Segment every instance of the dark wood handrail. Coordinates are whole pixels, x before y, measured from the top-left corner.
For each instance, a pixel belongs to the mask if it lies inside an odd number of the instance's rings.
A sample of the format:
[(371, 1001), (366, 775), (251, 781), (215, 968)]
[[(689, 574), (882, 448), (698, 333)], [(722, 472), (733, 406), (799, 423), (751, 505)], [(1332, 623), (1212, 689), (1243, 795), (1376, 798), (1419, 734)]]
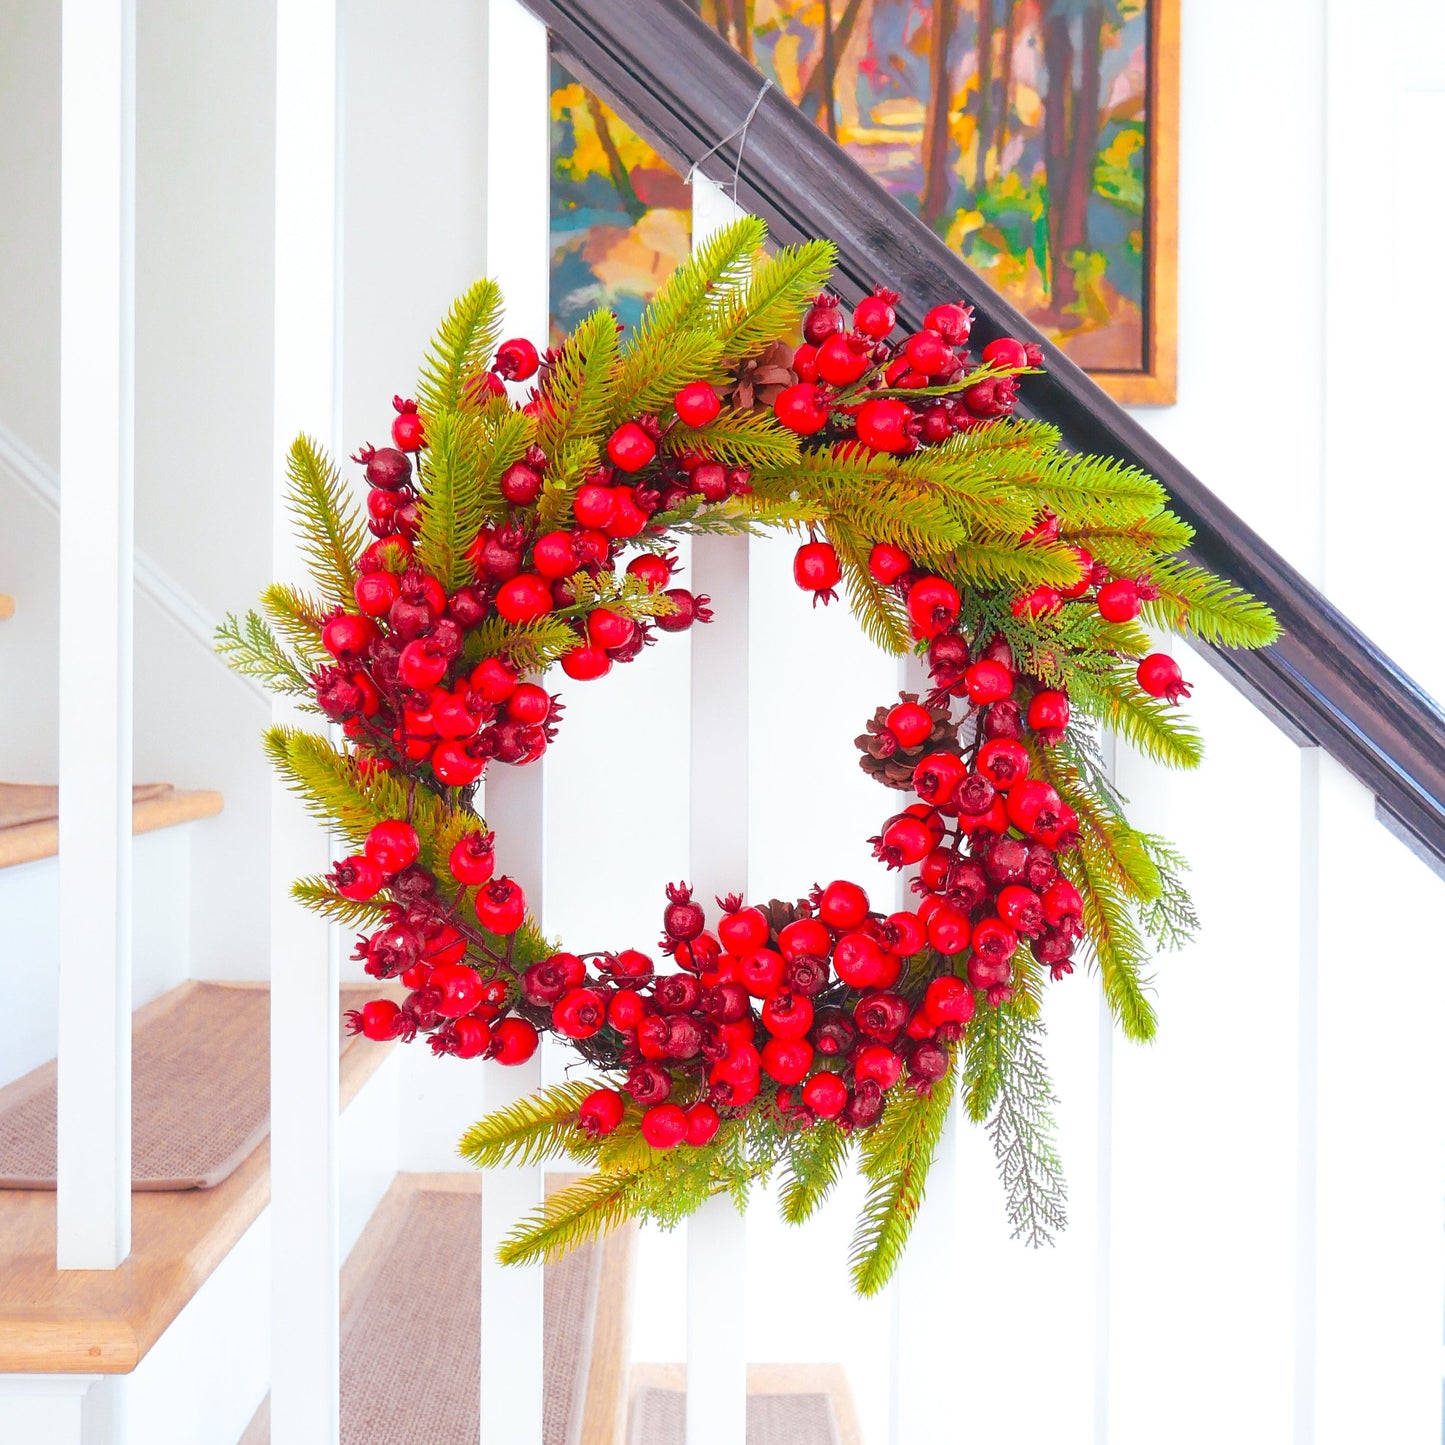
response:
[(759, 98), (760, 75), (680, 0), (525, 0), (552, 32), (554, 51), (567, 68), (607, 97), (681, 172), (718, 146), (702, 169), (729, 182), (737, 168), (739, 204), (766, 220), (774, 236), (786, 242), (827, 235), (840, 247), (836, 287), (853, 301), (884, 279), (912, 301), (900, 313), (907, 324), (919, 325), (922, 307), (942, 297), (964, 296), (976, 309), (975, 336), (985, 342), (1002, 333), (1039, 341), (1044, 346), (1046, 373), (1027, 382), (1031, 411), (1060, 427), (1069, 446), (1133, 463), (1157, 477), (1170, 493), (1176, 511), (1196, 529), (1192, 558), (1251, 591), (1275, 609), (1285, 636), (1268, 650), (1250, 652), (1200, 647), (1213, 663), (1299, 743), (1320, 745), (1375, 794), (1382, 814), (1438, 865), (1445, 860), (1445, 712), (1292, 566), (900, 203), (774, 88), (761, 97), (741, 150), (729, 137)]

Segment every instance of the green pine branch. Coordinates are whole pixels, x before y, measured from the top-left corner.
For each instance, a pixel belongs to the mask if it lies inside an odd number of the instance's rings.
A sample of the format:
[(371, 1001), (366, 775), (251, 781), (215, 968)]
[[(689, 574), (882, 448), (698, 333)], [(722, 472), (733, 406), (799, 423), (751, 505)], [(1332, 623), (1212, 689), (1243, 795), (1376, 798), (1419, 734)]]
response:
[(595, 463), (596, 440), (608, 418), (616, 388), (618, 368), (618, 335), (616, 318), (610, 310), (597, 309), (579, 323), (551, 365), (538, 416), (537, 439), (551, 461), (539, 507), (539, 520), (545, 527), (568, 513), (574, 491), (583, 473), (578, 464), (583, 443), (592, 449)]
[(758, 217), (742, 217), (696, 245), (690, 257), (675, 269), (659, 289), (634, 330), (631, 346), (644, 349), (665, 342), (687, 328), (707, 329), (711, 297), (745, 283), (752, 270), (754, 259), (766, 240), (766, 226)]
[(1083, 924), (1110, 1008), (1129, 1038), (1142, 1042), (1152, 1039), (1157, 1031), (1157, 1016), (1148, 995), (1152, 982), (1142, 973), (1149, 956), (1131, 913), (1127, 895), (1089, 852), (1082, 849), (1059, 857), (1061, 870), (1079, 890), (1083, 900)]
[(683, 386), (700, 379), (714, 380), (723, 351), (717, 337), (699, 329), (685, 329), (666, 336), (632, 337), (623, 352), (608, 425), (613, 427), (642, 414), (660, 414), (671, 409), (675, 395)]
[(349, 497), (341, 477), (313, 439), (302, 434), (293, 442), (287, 461), (288, 486), (285, 499), (294, 518), (309, 572), (328, 603), (348, 608), (354, 607), (355, 561), (366, 545), (366, 532), (359, 513)]
[(465, 404), (467, 383), (487, 369), (500, 335), (501, 293), (495, 282), (485, 278), (476, 281), (453, 305), (434, 336), (418, 381), (418, 401), (427, 419), (427, 437), (429, 448), (436, 444), (432, 426), (441, 413), (458, 410)]
[(783, 428), (767, 413), (735, 410), (725, 407), (713, 421), (702, 427), (676, 425), (668, 432), (664, 447), (676, 455), (699, 449), (726, 466), (785, 468), (799, 460), (798, 437)]
[(342, 896), (319, 876), (311, 876), (294, 881), (291, 887), (291, 896), (309, 910), (344, 926), (372, 928), (382, 925), (388, 918), (388, 904), (374, 900), (354, 900)]
[(486, 486), (487, 472), (484, 468), (486, 438), (481, 420), (475, 412), (440, 411), (428, 418), (425, 484), (418, 501), (421, 522), (415, 548), (419, 564), (440, 581), (449, 594), (475, 580), (475, 571), (467, 553), (487, 519), (493, 503)]
[(262, 610), (273, 628), (299, 656), (307, 669), (314, 669), (332, 661), (322, 645), (321, 638), (328, 611), (324, 604), (293, 586), (279, 582), (267, 585), (260, 597)]
[(231, 668), (241, 675), (255, 679), (272, 692), (306, 700), (314, 705), (314, 690), (306, 673), (259, 615), (252, 610), (239, 617), (229, 613), (215, 631), (215, 650)]
[(605, 1173), (587, 1176), (549, 1195), (541, 1206), (523, 1219), (502, 1242), (497, 1257), (504, 1264), (532, 1264), (555, 1261), (568, 1252), (619, 1227), (636, 1212), (634, 1204), (642, 1175)]
[(796, 247), (785, 247), (755, 266), (745, 286), (733, 291), (723, 291), (713, 311), (721, 356), (741, 360), (758, 353), (774, 341), (793, 332), (812, 299), (825, 285), (836, 260), (836, 247), (829, 241), (813, 240)]
[(1180, 560), (1167, 560), (1152, 566), (1149, 577), (1162, 595), (1144, 604), (1142, 616), (1149, 622), (1169, 630), (1187, 632), (1220, 646), (1255, 648), (1267, 646), (1279, 637), (1280, 628), (1269, 606), (1227, 581)]
[(578, 1142), (586, 1139), (577, 1125), (579, 1107), (598, 1085), (592, 1080), (576, 1080), (546, 1088), (495, 1111), (470, 1128), (459, 1143), (459, 1154), (479, 1169), (543, 1163), (547, 1159), (575, 1153)]
[(795, 1225), (804, 1223), (818, 1210), (838, 1183), (852, 1148), (850, 1136), (831, 1121), (819, 1120), (809, 1129), (789, 1137), (779, 1195), (780, 1213), (785, 1222)]

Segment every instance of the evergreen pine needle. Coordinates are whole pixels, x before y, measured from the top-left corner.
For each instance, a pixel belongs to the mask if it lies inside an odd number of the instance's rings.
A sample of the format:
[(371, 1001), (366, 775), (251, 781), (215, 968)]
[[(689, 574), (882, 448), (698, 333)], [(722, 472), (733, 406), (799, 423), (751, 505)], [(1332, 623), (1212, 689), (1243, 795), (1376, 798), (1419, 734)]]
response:
[(490, 1113), (466, 1132), (459, 1144), (459, 1154), (478, 1168), (493, 1168), (537, 1164), (560, 1153), (570, 1153), (583, 1136), (577, 1122), (580, 1105), (597, 1086), (593, 1080), (576, 1080), (550, 1087)]
[(427, 416), (428, 445), (433, 443), (431, 423), (438, 414), (462, 408), (468, 383), (486, 370), (500, 335), (501, 294), (496, 282), (485, 278), (477, 281), (455, 302), (434, 336), (417, 384), (420, 408)]
[(327, 602), (347, 608), (354, 607), (355, 561), (366, 545), (366, 533), (360, 515), (347, 493), (340, 476), (313, 439), (302, 434), (293, 442), (287, 461), (287, 504), (294, 518), (308, 568)]

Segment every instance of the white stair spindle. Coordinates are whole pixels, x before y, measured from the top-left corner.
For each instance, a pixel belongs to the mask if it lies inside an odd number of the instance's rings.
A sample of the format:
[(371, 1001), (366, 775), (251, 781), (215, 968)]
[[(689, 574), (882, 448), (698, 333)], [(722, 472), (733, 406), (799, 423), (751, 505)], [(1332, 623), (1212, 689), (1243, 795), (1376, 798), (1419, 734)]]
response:
[[(749, 538), (702, 535), (693, 541), (690, 588), (718, 599), (714, 621), (692, 630), (690, 878), (698, 898), (710, 906), (713, 896), (746, 889), (748, 849), (748, 614)], [(746, 1365), (743, 1278), (745, 1227), (730, 1198), (722, 1196), (708, 1203), (688, 1221), (686, 1445), (739, 1445), (746, 1433)], [(743, 214), (715, 183), (698, 174), (693, 179), (693, 245)]]
[[(272, 1273), (271, 1438), (275, 1445), (325, 1445), (339, 1437), (338, 966), (326, 925), (288, 899), (293, 878), (326, 869), (327, 839), (281, 782), (272, 791), (271, 1188)], [(277, 11), (276, 182), (273, 565), (277, 578), (302, 582), (306, 576), (292, 519), (284, 505), (286, 452), (301, 431), (332, 451), (337, 433), (337, 48), (338, 0), (291, 0)], [(280, 700), (272, 709), (275, 722), (316, 725)]]
[(134, 0), (66, 0), (62, 8), (61, 197), (61, 424), (59, 832), (59, 998), (57, 1267), (115, 1269), (131, 1251), (131, 819), (133, 636), (134, 258)]
[[(487, 206), (486, 273), (501, 285), (506, 305), (507, 332), (546, 345), (550, 311), (550, 101), (548, 41), (545, 27), (517, 0), (487, 0)], [(517, 1221), (541, 1203), (543, 1178), (540, 1166), (485, 1171), (482, 1195), (481, 1351), (480, 1356), (481, 1438), (485, 1445), (542, 1445), (542, 1268), (503, 1267), (496, 1259), (497, 1246)], [(541, 918), (544, 865), (543, 761), (520, 769), (493, 765), (485, 789), (485, 818), (497, 837), (498, 870), (522, 885), (533, 915)], [(536, 1090), (542, 1081), (540, 1051), (522, 1067), (485, 1066), (484, 1103), (488, 1112)]]

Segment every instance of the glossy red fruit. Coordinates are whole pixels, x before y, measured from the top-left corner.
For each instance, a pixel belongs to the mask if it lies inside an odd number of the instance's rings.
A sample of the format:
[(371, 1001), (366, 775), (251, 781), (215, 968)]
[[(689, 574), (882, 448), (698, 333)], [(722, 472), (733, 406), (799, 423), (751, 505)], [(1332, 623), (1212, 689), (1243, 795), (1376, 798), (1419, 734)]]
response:
[(328, 652), (339, 661), (353, 661), (362, 656), (378, 635), (378, 627), (369, 617), (352, 614), (342, 614), (329, 619), (323, 627), (322, 642)]
[(1141, 689), (1152, 696), (1166, 698), (1172, 705), (1191, 695), (1191, 687), (1183, 678), (1180, 668), (1173, 658), (1167, 654), (1155, 653), (1147, 656), (1139, 663), (1136, 676)]
[(820, 1118), (832, 1118), (841, 1113), (847, 1102), (848, 1088), (837, 1074), (821, 1072), (807, 1079), (801, 1090), (803, 1103)]
[(951, 799), (968, 772), (961, 758), (954, 753), (934, 752), (924, 756), (914, 768), (912, 779), (915, 792), (925, 803), (942, 804)]
[(608, 608), (596, 608), (589, 614), (587, 625), (589, 639), (597, 648), (608, 649), (623, 647), (632, 641), (636, 631), (636, 622)]
[(868, 916), (869, 902), (866, 892), (857, 884), (842, 880), (835, 880), (823, 890), (818, 907), (818, 915), (825, 924), (837, 930), (846, 930), (858, 928)]
[(1032, 834), (1036, 828), (1050, 826), (1050, 820), (1056, 819), (1062, 806), (1060, 796), (1053, 786), (1040, 779), (1027, 779), (1016, 785), (1008, 794), (1007, 809), (1010, 822), (1022, 832)]
[(431, 968), (428, 986), (441, 991), (441, 1001), (436, 1004), (436, 1011), (448, 1018), (457, 1018), (469, 1013), (484, 1001), (483, 985), (475, 969), (461, 963), (441, 963)]
[(867, 342), (856, 344), (845, 335), (835, 334), (824, 341), (817, 349), (815, 361), (818, 376), (832, 386), (845, 387), (860, 379), (872, 366)]
[(1041, 900), (1033, 890), (1020, 884), (1009, 884), (1000, 890), (995, 901), (999, 917), (1019, 934), (1028, 937), (1036, 936), (1042, 929), (1044, 922)]
[(1083, 596), (1092, 584), (1094, 560), (1091, 554), (1083, 547), (1075, 546), (1072, 549), (1077, 559), (1080, 571), (1078, 579), (1068, 586), (1059, 589), (1061, 597), (1075, 599)]
[(844, 322), (837, 297), (827, 293), (823, 293), (815, 297), (803, 320), (802, 331), (806, 342), (817, 347), (830, 336), (844, 329)]
[(710, 1142), (717, 1133), (722, 1119), (716, 1109), (705, 1101), (697, 1101), (685, 1110), (687, 1126), (686, 1139), (687, 1144), (693, 1147), (700, 1147)]
[(536, 346), (527, 338), (512, 338), (500, 343), (492, 367), (499, 375), (508, 380), (521, 381), (529, 379), (537, 372), (540, 358)]
[(367, 835), (364, 846), (365, 855), (388, 875), (394, 875), (411, 866), (419, 858), (420, 842), (415, 828), (404, 820), (392, 819), (376, 824)]
[(972, 322), (973, 308), (962, 303), (942, 303), (931, 308), (925, 315), (924, 324), (926, 328), (936, 333), (952, 345), (960, 345), (968, 340)]
[(616, 539), (629, 539), (640, 534), (648, 526), (649, 514), (637, 504), (635, 488), (624, 486), (613, 488), (613, 513), (605, 528), (606, 536)]
[(1030, 701), (1027, 712), (1027, 725), (1045, 742), (1057, 741), (1064, 733), (1070, 719), (1070, 707), (1067, 693), (1051, 689), (1038, 692)]
[(957, 619), (961, 604), (960, 596), (953, 584), (940, 577), (926, 576), (915, 582), (908, 591), (906, 605), (916, 635), (921, 638), (930, 639), (949, 629)]
[(550, 696), (541, 686), (530, 683), (523, 683), (514, 688), (507, 701), (507, 716), (526, 725), (536, 726), (545, 723), (551, 715), (552, 704)]
[(679, 419), (686, 425), (692, 427), (703, 427), (715, 419), (721, 410), (721, 401), (715, 389), (705, 381), (696, 381), (685, 386), (674, 395), (674, 408)]
[(964, 980), (949, 973), (932, 979), (925, 990), (924, 1007), (928, 1017), (936, 1023), (954, 1022), (967, 1023), (974, 1013), (975, 1003), (973, 994)]
[(964, 676), (965, 689), (971, 701), (980, 706), (1001, 700), (1012, 695), (1014, 680), (1012, 672), (1000, 663), (986, 659), (971, 664), (965, 671)]
[(769, 998), (781, 988), (786, 962), (778, 952), (767, 948), (759, 948), (742, 958), (739, 966), (738, 980), (749, 993), (758, 998)]
[(920, 951), (927, 941), (926, 926), (915, 912), (900, 911), (890, 914), (884, 922), (884, 935), (881, 940), (882, 945), (887, 953), (900, 958), (910, 957)]
[(357, 579), (353, 591), (358, 606), (363, 613), (373, 617), (387, 614), (400, 595), (400, 583), (395, 575), (386, 571), (363, 572)]
[(833, 952), (833, 966), (840, 979), (851, 988), (870, 988), (880, 986), (887, 973), (890, 963), (881, 946), (869, 933), (849, 932), (839, 939)]
[(398, 660), (398, 677), (403, 684), (416, 691), (428, 691), (436, 686), (446, 674), (449, 664), (448, 658), (440, 652), (437, 645), (431, 637), (414, 639), (403, 648)]
[(874, 854), (890, 868), (900, 868), (920, 861), (938, 841), (938, 834), (920, 819), (905, 813), (889, 820), (878, 837), (873, 840)]
[(836, 595), (834, 589), (842, 576), (836, 551), (828, 542), (812, 541), (800, 546), (795, 554), (793, 572), (796, 585), (801, 589), (814, 591), (816, 600), (820, 598), (826, 602)]
[(452, 848), (448, 858), (448, 869), (458, 882), (468, 886), (478, 886), (491, 880), (495, 867), (494, 834), (473, 829), (464, 835)]
[(1028, 356), (1024, 344), (1011, 337), (1000, 337), (987, 344), (980, 353), (985, 364), (1014, 369), (1026, 367), (1028, 363)]
[(908, 338), (904, 350), (911, 369), (918, 374), (929, 377), (947, 373), (956, 368), (957, 362), (952, 349), (938, 334), (926, 329)]
[(974, 957), (1002, 961), (1011, 958), (1018, 945), (1018, 934), (1000, 918), (991, 916), (979, 921), (974, 927), (972, 941)]
[(328, 876), (328, 880), (340, 895), (354, 901), (366, 901), (375, 896), (386, 883), (385, 874), (375, 863), (363, 854), (358, 854), (339, 861)]
[(1016, 738), (992, 738), (984, 743), (980, 749), (977, 760), (978, 770), (988, 776), (1000, 791), (1007, 791), (1027, 776), (1031, 760), (1026, 749)]
[(546, 579), (535, 573), (522, 573), (501, 584), (496, 597), (497, 612), (509, 623), (518, 624), (534, 620), (546, 615), (553, 610), (553, 593)]
[(717, 932), (725, 950), (738, 957), (743, 957), (766, 946), (769, 938), (769, 927), (766, 917), (759, 909), (749, 906), (724, 913), (718, 923)]
[(1041, 903), (1044, 920), (1052, 927), (1063, 929), (1078, 927), (1081, 923), (1082, 909), (1082, 898), (1078, 889), (1065, 878), (1056, 878), (1043, 892)]
[(916, 415), (912, 407), (901, 399), (884, 397), (868, 401), (861, 408), (856, 419), (856, 433), (860, 441), (876, 452), (897, 453), (911, 449), (913, 442), (909, 427)]
[(949, 904), (945, 903), (933, 911), (927, 922), (928, 941), (933, 948), (946, 956), (954, 956), (968, 947), (972, 936), (972, 927), (967, 914)]
[(526, 902), (524, 892), (516, 882), (504, 875), (492, 880), (478, 891), (475, 902), (475, 911), (482, 926), (492, 932), (503, 935), (514, 933), (520, 926), (526, 916)]
[(1105, 583), (1099, 588), (1096, 605), (1101, 616), (1112, 623), (1122, 623), (1130, 621), (1137, 617), (1141, 609), (1141, 600), (1137, 585), (1132, 579), (1117, 578)]
[(688, 1132), (688, 1122), (686, 1114), (681, 1106), (671, 1103), (664, 1103), (653, 1106), (644, 1113), (641, 1123), (641, 1131), (648, 1144), (655, 1149), (669, 1149), (681, 1144), (686, 1140)]
[(654, 553), (641, 553), (629, 562), (626, 569), (627, 574), (641, 579), (650, 592), (666, 586), (673, 570), (667, 558)]
[(542, 577), (551, 580), (572, 576), (578, 569), (580, 562), (571, 532), (557, 530), (541, 534), (533, 545), (532, 565)]
[(519, 682), (519, 674), (508, 664), (499, 657), (486, 657), (474, 668), (469, 680), (470, 687), (488, 702), (497, 703), (506, 701), (516, 690)]
[(603, 528), (611, 521), (615, 506), (614, 490), (608, 486), (595, 483), (586, 483), (578, 490), (573, 503), (573, 512), (578, 524), (585, 528)]
[(809, 956), (826, 958), (832, 949), (832, 933), (822, 922), (813, 918), (799, 918), (785, 925), (779, 933), (778, 950), (788, 962), (803, 956)]
[(612, 660), (604, 649), (585, 643), (565, 653), (559, 661), (565, 675), (576, 681), (594, 680), (606, 675), (612, 668)]
[(360, 1010), (350, 1010), (346, 1016), (348, 1031), (353, 1034), (360, 1034), (373, 1041), (386, 1041), (396, 1037), (403, 1027), (401, 1012), (396, 1002), (385, 999), (374, 999), (366, 1002)]
[(762, 1023), (769, 1033), (778, 1038), (798, 1038), (806, 1035), (812, 1025), (814, 1017), (814, 1008), (807, 996), (784, 989), (776, 992), (767, 999), (762, 1010)]
[(773, 404), (774, 415), (779, 424), (800, 435), (812, 435), (820, 431), (827, 425), (829, 417), (828, 406), (813, 383), (802, 382), (786, 388), (779, 393)]
[(599, 1088), (588, 1095), (579, 1107), (579, 1127), (590, 1137), (596, 1138), (609, 1134), (619, 1126), (625, 1114), (625, 1101), (618, 1091), (607, 1088)]
[(635, 1032), (649, 1011), (649, 1005), (643, 995), (634, 989), (623, 989), (614, 994), (609, 1004), (608, 1017), (611, 1026), (625, 1033)]
[(884, 1092), (897, 1082), (902, 1070), (902, 1057), (893, 1050), (882, 1044), (869, 1044), (860, 1049), (854, 1059), (855, 1077), (859, 1080), (873, 1080)]
[(510, 1016), (502, 1019), (493, 1026), (490, 1056), (501, 1065), (516, 1066), (528, 1061), (536, 1051), (539, 1040), (537, 1031), (531, 1024), (520, 1018)]
[(894, 303), (898, 300), (897, 294), (882, 287), (877, 287), (872, 295), (860, 301), (854, 311), (853, 321), (855, 329), (875, 340), (885, 339), (897, 324)]
[(891, 709), (886, 716), (885, 724), (902, 748), (911, 749), (919, 746), (928, 739), (933, 730), (933, 718), (925, 708), (915, 702), (903, 702)]
[(806, 342), (795, 350), (792, 362), (792, 369), (800, 381), (809, 382), (818, 380), (816, 361), (817, 347)]
[(421, 417), (413, 410), (400, 412), (393, 421), (391, 429), (392, 438), (397, 448), (404, 452), (417, 451), (425, 445), (424, 424)]
[(872, 547), (869, 557), (869, 570), (874, 579), (884, 586), (890, 586), (911, 569), (912, 561), (902, 549), (888, 543), (879, 542)]
[(761, 1063), (763, 1071), (779, 1083), (790, 1085), (800, 1082), (807, 1074), (813, 1062), (814, 1052), (813, 1045), (803, 1038), (772, 1038), (761, 1049)]
[(574, 1039), (587, 1039), (600, 1031), (607, 1021), (608, 1000), (597, 990), (578, 987), (570, 990), (552, 1006), (552, 1020), (554, 1028), (566, 1037)]
[(656, 442), (637, 422), (627, 421), (617, 428), (608, 439), (606, 446), (608, 457), (612, 464), (620, 470), (629, 473), (637, 471), (652, 461), (656, 454)]

